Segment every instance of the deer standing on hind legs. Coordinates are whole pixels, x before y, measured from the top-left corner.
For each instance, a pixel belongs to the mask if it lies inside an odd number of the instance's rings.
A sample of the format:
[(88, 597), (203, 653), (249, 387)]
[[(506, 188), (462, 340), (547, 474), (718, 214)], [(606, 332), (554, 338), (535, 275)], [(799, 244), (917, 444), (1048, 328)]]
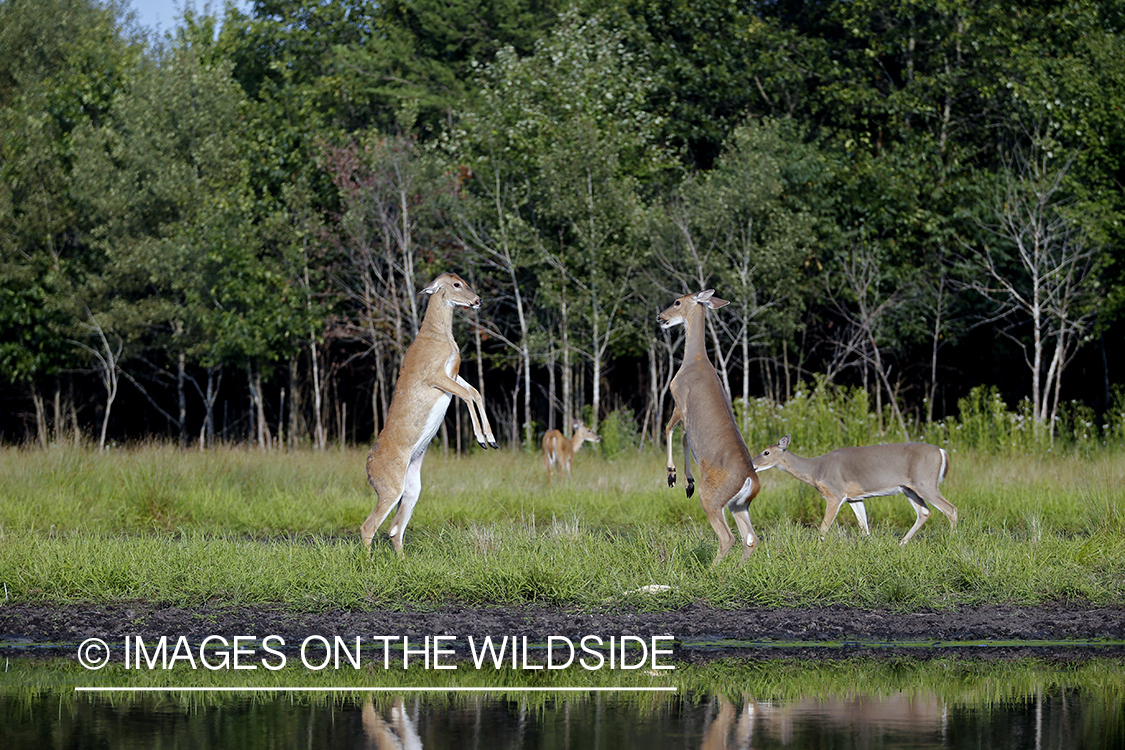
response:
[(949, 460), (946, 450), (923, 443), (910, 443), (840, 448), (820, 457), (802, 458), (787, 451), (791, 438), (785, 435), (774, 445), (763, 450), (753, 461), (760, 472), (775, 466), (817, 489), (827, 502), (825, 517), (820, 525), (820, 537), (824, 538), (844, 502), (851, 504), (864, 535), (870, 534), (862, 501), (867, 498), (902, 493), (908, 497), (916, 513), (916, 522), (899, 543), (905, 546), (931, 515), (927, 501), (935, 506), (945, 514), (954, 528), (959, 517), (956, 508), (943, 497), (938, 486), (948, 472)]
[(403, 557), (403, 537), (421, 490), (420, 470), (427, 447), (441, 425), (452, 397), (457, 396), (467, 404), (476, 439), (482, 447), (498, 448), (486, 415), (483, 400), (479, 392), (458, 375), (460, 360), (459, 348), (452, 334), (453, 307), (479, 308), (481, 300), (460, 276), (445, 272), (423, 290), (431, 298), (418, 334), (408, 349), (402, 363), (385, 424), (367, 458), (366, 467), (368, 480), (378, 495), (376, 507), (360, 528), (363, 542), (369, 548), (376, 531), (394, 508), (399, 506), (388, 534), (398, 557)]
[(558, 473), (561, 480), (564, 467), (568, 478), (571, 478), (571, 463), (574, 456), (580, 449), (585, 441), (597, 443), (601, 440), (596, 433), (582, 422), (574, 422), (574, 432), (572, 438), (566, 438), (561, 431), (553, 429), (546, 432), (542, 440), (542, 447), (544, 463), (548, 478), (548, 485), (551, 481), (552, 467), (558, 464)]
[(735, 543), (724, 513), (724, 508), (729, 509), (739, 529), (743, 561), (753, 552), (758, 542), (748, 514), (748, 506), (759, 491), (759, 483), (750, 454), (736, 426), (730, 401), (706, 352), (706, 310), (720, 308), (729, 302), (713, 297), (714, 289), (682, 296), (658, 316), (658, 323), (665, 329), (682, 323), (685, 327), (685, 345), (683, 363), (670, 384), (675, 407), (666, 428), (668, 485), (675, 487), (676, 471), (672, 454), (672, 437), (674, 426), (684, 421), (685, 473), (687, 477), (686, 493), (690, 498), (695, 490), (690, 461), (694, 456), (700, 471), (700, 502), (719, 540), (719, 548), (712, 564), (719, 564)]

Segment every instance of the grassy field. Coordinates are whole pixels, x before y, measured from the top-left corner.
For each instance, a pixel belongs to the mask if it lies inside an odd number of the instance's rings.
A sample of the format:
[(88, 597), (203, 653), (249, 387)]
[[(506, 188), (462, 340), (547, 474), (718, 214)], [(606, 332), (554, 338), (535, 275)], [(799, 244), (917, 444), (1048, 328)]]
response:
[[(303, 608), (432, 607), (448, 604), (533, 604), (596, 607), (625, 603), (647, 608), (671, 608), (702, 600), (716, 606), (844, 604), (902, 609), (988, 603), (1032, 604), (1063, 600), (1115, 605), (1125, 599), (1125, 453), (1099, 451), (1085, 457), (955, 454), (942, 493), (959, 508), (961, 522), (955, 531), (937, 511), (907, 547), (896, 545), (915, 517), (905, 496), (868, 500), (872, 538), (859, 537), (853, 515), (845, 509), (824, 542), (815, 533), (825, 503), (812, 489), (775, 470), (763, 473), (763, 489), (749, 511), (763, 544), (745, 566), (734, 553), (717, 568), (709, 566), (717, 544), (696, 500), (666, 486), (662, 457), (628, 451), (611, 462), (588, 450), (575, 459), (574, 482), (548, 489), (539, 457), (503, 451), (445, 458), (435, 446), (423, 470), (423, 493), (406, 538), (406, 561), (398, 560), (384, 541), (369, 553), (359, 544), (357, 528), (375, 504), (363, 476), (364, 449), (264, 453), (231, 448), (200, 452), (156, 446), (100, 454), (74, 449), (0, 450), (0, 579), (8, 602), (145, 600), (166, 605), (281, 603)], [(672, 587), (656, 595), (635, 591), (651, 583)]]

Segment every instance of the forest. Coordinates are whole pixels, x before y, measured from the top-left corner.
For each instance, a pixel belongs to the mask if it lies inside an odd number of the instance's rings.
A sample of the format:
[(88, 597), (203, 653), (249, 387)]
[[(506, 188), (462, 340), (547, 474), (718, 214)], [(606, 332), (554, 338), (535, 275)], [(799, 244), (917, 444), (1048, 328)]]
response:
[[(443, 270), (463, 275), (484, 303), (455, 317), (464, 377), (482, 391), (500, 442), (533, 450), (543, 432), (582, 419), (630, 444), (659, 443), (671, 405), (668, 389), (682, 353), (682, 329), (660, 331), (655, 316), (680, 294), (712, 288), (731, 304), (710, 314), (710, 355), (740, 416), (763, 413), (813, 392), (862, 396), (875, 419), (868, 442), (917, 436), (985, 394), (1050, 438), (1062, 424), (1125, 425), (1125, 257), (1122, 253), (1125, 165), (1125, 3), (1121, 0), (692, 0), (386, 0), (257, 0), (248, 10), (187, 7), (172, 32), (156, 39), (116, 0), (0, 0), (0, 443), (31, 446), (73, 442), (104, 448), (149, 440), (200, 448), (231, 443), (270, 449), (369, 443), (383, 425), (400, 363), (426, 309), (421, 289)], [(474, 442), (461, 406), (450, 411), (439, 438), (446, 451), (467, 451)]]

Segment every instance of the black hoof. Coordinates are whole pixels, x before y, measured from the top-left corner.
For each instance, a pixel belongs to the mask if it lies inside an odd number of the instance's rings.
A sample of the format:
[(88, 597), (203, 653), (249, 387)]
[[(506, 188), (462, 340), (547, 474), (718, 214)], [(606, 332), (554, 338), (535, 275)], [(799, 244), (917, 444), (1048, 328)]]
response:
[(488, 444), (490, 445), (490, 447), (494, 449), (499, 450), (499, 446), (496, 442), (492, 442)]
[(693, 480), (689, 479), (686, 488), (686, 495), (689, 499), (693, 496), (695, 487)]
[(485, 442), (481, 441), (478, 441), (478, 443), (481, 447), (482, 449), (486, 449), (487, 451), (488, 446)]
[(675, 471), (670, 471), (668, 474), (668, 487), (674, 487), (676, 483), (676, 475)]

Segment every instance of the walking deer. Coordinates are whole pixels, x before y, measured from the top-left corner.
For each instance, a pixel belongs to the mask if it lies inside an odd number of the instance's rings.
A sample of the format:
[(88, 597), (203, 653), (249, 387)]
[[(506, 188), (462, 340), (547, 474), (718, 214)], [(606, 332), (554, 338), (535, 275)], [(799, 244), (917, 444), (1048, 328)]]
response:
[(483, 400), (479, 392), (459, 376), (460, 352), (452, 333), (452, 316), (454, 307), (479, 308), (481, 300), (461, 277), (453, 273), (443, 273), (422, 291), (431, 296), (419, 333), (408, 349), (402, 363), (385, 424), (367, 458), (366, 467), (368, 480), (378, 495), (376, 507), (361, 526), (361, 536), (366, 547), (370, 547), (374, 534), (394, 508), (399, 506), (388, 533), (397, 555), (403, 557), (403, 537), (421, 490), (420, 470), (427, 447), (441, 425), (452, 397), (457, 396), (467, 404), (476, 440), (484, 447), (498, 448), (485, 412)]
[(759, 471), (777, 467), (817, 489), (827, 502), (826, 514), (819, 528), (822, 540), (835, 519), (842, 504), (847, 501), (855, 511), (861, 530), (870, 535), (863, 499), (902, 493), (909, 498), (916, 513), (916, 522), (899, 543), (905, 546), (931, 515), (927, 501), (937, 507), (949, 520), (952, 528), (956, 526), (958, 517), (957, 510), (939, 491), (939, 485), (949, 471), (949, 457), (944, 449), (922, 443), (909, 443), (841, 448), (816, 458), (803, 458), (788, 451), (791, 436), (784, 436), (775, 444), (762, 451), (753, 461)]
[(577, 420), (574, 424), (574, 432), (571, 438), (566, 438), (561, 431), (554, 429), (547, 431), (542, 440), (543, 458), (549, 485), (551, 480), (552, 469), (557, 463), (560, 480), (564, 467), (568, 478), (571, 476), (571, 462), (586, 440), (597, 444), (601, 439), (596, 433), (582, 422)]
[(719, 540), (719, 548), (712, 564), (719, 564), (735, 543), (723, 511), (728, 508), (739, 529), (743, 561), (753, 552), (758, 542), (748, 514), (748, 506), (759, 491), (759, 483), (750, 454), (736, 426), (730, 401), (706, 352), (706, 309), (719, 309), (729, 302), (713, 297), (714, 289), (680, 297), (658, 316), (658, 323), (665, 329), (681, 324), (685, 325), (685, 345), (683, 361), (670, 386), (675, 407), (666, 428), (668, 486), (675, 487), (676, 471), (672, 454), (672, 438), (674, 426), (684, 421), (684, 456), (687, 496), (691, 498), (694, 488), (690, 459), (695, 457), (700, 473), (700, 503)]

